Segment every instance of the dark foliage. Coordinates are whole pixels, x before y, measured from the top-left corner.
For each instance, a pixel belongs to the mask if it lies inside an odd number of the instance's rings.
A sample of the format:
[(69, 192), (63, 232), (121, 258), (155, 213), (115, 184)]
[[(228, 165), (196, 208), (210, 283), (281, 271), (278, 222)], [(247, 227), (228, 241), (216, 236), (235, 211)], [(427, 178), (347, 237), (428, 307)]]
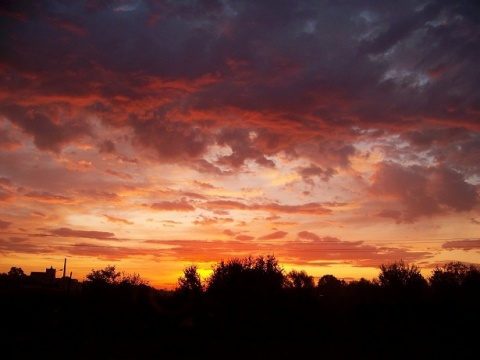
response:
[(69, 292), (64, 289), (31, 286), (26, 275), (17, 268), (0, 276), (0, 307), (4, 313), (2, 325), (5, 335), (1, 339), (2, 353), (15, 354), (16, 358), (123, 359), (215, 359), (219, 358), (288, 359), (311, 358), (345, 359), (456, 358), (465, 357), (476, 349), (475, 331), (457, 331), (475, 327), (480, 320), (480, 273), (476, 267), (455, 262), (435, 269), (428, 281), (421, 276), (417, 268), (402, 261), (380, 266), (379, 279), (346, 282), (331, 275), (322, 276), (316, 285), (306, 272), (293, 271), (286, 274), (273, 256), (220, 261), (216, 264), (211, 277), (202, 282), (195, 265), (186, 267), (175, 291), (160, 291), (149, 286), (138, 276), (126, 276), (109, 266), (103, 271), (92, 270), (81, 292)]

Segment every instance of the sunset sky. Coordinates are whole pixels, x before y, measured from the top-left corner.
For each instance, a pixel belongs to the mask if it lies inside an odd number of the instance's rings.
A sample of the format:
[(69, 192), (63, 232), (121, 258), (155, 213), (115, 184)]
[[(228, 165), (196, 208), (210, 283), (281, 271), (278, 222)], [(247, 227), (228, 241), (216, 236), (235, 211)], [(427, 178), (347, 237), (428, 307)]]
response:
[(100, 1), (59, 0), (28, 1), (2, 0), (0, 8), (0, 273), (15, 265), (28, 273), (51, 267), (61, 270), (66, 257), (68, 274), (82, 281), (88, 272), (111, 265), (127, 273), (138, 273), (156, 288), (172, 288), (186, 265), (196, 264), (206, 278), (213, 263), (235, 257), (274, 254), (286, 271), (296, 268), (316, 277), (328, 274), (347, 280), (378, 277), (379, 265), (402, 259), (419, 266), (426, 277), (434, 267), (452, 261), (480, 264), (480, 7), (477, 1), (416, 1), (164, 0)]

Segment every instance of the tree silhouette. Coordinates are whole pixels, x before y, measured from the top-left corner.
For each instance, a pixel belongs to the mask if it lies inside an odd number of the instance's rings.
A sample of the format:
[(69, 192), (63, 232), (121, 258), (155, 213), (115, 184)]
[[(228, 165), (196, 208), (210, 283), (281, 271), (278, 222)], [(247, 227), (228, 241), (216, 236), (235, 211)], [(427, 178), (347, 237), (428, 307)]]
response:
[(31, 279), (28, 277), (20, 267), (11, 267), (8, 273), (4, 273), (0, 274), (0, 287), (5, 288), (18, 288), (29, 283)]
[(428, 284), (424, 277), (422, 275), (419, 268), (413, 264), (408, 264), (401, 260), (388, 264), (384, 264), (380, 265), (381, 272), (379, 275), (379, 282), (381, 287), (395, 292), (404, 290), (416, 292), (425, 289)]
[(432, 271), (432, 275), (429, 279), (430, 284), (435, 287), (457, 287), (462, 285), (468, 277), (470, 273), (478, 271), (475, 266), (471, 265), (470, 266), (461, 262), (457, 261), (446, 264), (442, 267), (437, 267)]
[(219, 332), (218, 336), (222, 338), (226, 344), (239, 342), (240, 337), (244, 341), (251, 341), (255, 338), (274, 337), (282, 327), (274, 322), (280, 322), (281, 317), (283, 284), (285, 279), (284, 270), (280, 266), (276, 258), (272, 255), (254, 257), (250, 256), (242, 259), (236, 258), (225, 261), (221, 261), (214, 265), (212, 274), (207, 280), (206, 294), (209, 306), (209, 310), (216, 322), (214, 326)]
[(313, 276), (310, 276), (304, 271), (291, 270), (286, 276), (285, 287), (288, 288), (298, 290), (313, 290), (315, 287), (315, 285)]
[(450, 298), (459, 296), (468, 297), (471, 299), (474, 297), (480, 297), (480, 271), (475, 265), (470, 265), (460, 262), (450, 262), (441, 267), (437, 267), (432, 271), (432, 275), (429, 279), (430, 284), (434, 292), (438, 295), (444, 297), (446, 296)]
[(203, 286), (201, 280), (201, 278), (196, 265), (191, 265), (186, 267), (183, 271), (183, 276), (178, 278), (178, 282), (176, 292), (187, 295), (191, 295), (195, 296), (201, 294), (203, 291)]
[(470, 269), (469, 265), (459, 262), (451, 262), (441, 267), (437, 266), (432, 272), (432, 275), (429, 279), (429, 281), (434, 290), (442, 291), (458, 289), (464, 282)]
[(214, 293), (220, 292), (223, 293), (254, 293), (257, 295), (282, 289), (285, 279), (284, 270), (280, 266), (276, 258), (272, 255), (258, 256), (255, 260), (252, 256), (242, 259), (236, 258), (226, 261), (222, 260), (214, 266), (212, 275), (207, 280), (207, 291)]
[(337, 279), (335, 276), (329, 274), (321, 277), (318, 282), (317, 287), (321, 295), (326, 296), (339, 296), (343, 289), (345, 288), (346, 284), (344, 280)]
[(92, 269), (90, 273), (86, 275), (87, 280), (94, 284), (108, 284), (113, 285), (117, 284), (118, 280), (122, 273), (116, 271), (114, 266), (108, 266), (100, 270), (96, 270)]
[(362, 277), (360, 280), (355, 280), (351, 281), (346, 285), (346, 289), (349, 297), (356, 300), (358, 302), (364, 303), (367, 302), (372, 302), (376, 300), (378, 295), (379, 286), (377, 281), (371, 281), (366, 279)]
[(471, 264), (464, 280), (463, 285), (466, 289), (467, 291), (471, 291), (475, 293), (477, 296), (480, 295), (480, 269), (477, 267)]
[[(111, 358), (151, 358), (161, 348), (167, 358), (221, 358), (233, 355), (268, 358), (305, 358), (315, 350), (318, 357), (335, 358), (381, 358), (389, 351), (406, 357), (412, 349), (424, 346), (421, 355), (426, 358), (445, 357), (445, 350), (465, 354), (476, 345), (475, 333), (457, 331), (467, 324), (477, 324), (480, 320), (480, 272), (477, 267), (456, 262), (436, 268), (427, 282), (421, 275), (418, 267), (400, 261), (380, 266), (379, 279), (346, 282), (329, 274), (322, 276), (316, 285), (307, 272), (293, 270), (286, 274), (273, 255), (223, 260), (214, 265), (212, 275), (203, 283), (196, 265), (186, 266), (175, 291), (159, 291), (148, 287), (136, 272), (131, 275), (116, 271), (115, 266), (90, 271), (81, 292), (65, 297), (64, 292), (46, 291), (27, 282), (10, 282), (14, 278), (29, 279), (18, 267), (0, 275), (0, 305), (11, 313), (14, 320), (5, 321), (5, 328), (10, 329), (5, 340), (18, 350), (27, 338), (35, 351), (41, 347), (48, 354), (75, 350), (74, 358), (88, 358), (91, 349)], [(75, 347), (78, 340), (89, 346)], [(426, 289), (440, 289), (444, 291), (421, 291)], [(59, 341), (52, 333), (62, 334)], [(137, 352), (143, 349), (143, 357)]]
[(24, 272), (22, 268), (18, 267), (11, 267), (11, 268), (7, 274), (11, 277), (14, 278), (22, 278), (27, 276)]
[(120, 285), (135, 286), (148, 285), (149, 283), (148, 281), (141, 278), (140, 274), (134, 272), (133, 274), (122, 272), (120, 278), (120, 280), (118, 280), (118, 284)]

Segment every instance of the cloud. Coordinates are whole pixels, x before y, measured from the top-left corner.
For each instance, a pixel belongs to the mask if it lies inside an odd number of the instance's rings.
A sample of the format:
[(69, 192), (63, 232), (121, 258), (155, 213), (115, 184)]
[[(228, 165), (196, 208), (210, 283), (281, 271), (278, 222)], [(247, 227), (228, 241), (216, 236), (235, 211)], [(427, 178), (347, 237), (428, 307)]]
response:
[(274, 203), (258, 204), (253, 204), (249, 205), (237, 201), (225, 200), (216, 200), (212, 201), (209, 201), (203, 204), (203, 207), (210, 209), (242, 210), (259, 210), (268, 211), (274, 213), (295, 213), (317, 215), (327, 215), (332, 212), (328, 209), (324, 208), (321, 204), (315, 203), (310, 203), (298, 205), (283, 205)]
[(122, 247), (117, 246), (93, 244), (85, 242), (77, 243), (72, 245), (59, 247), (62, 251), (76, 257), (91, 257), (93, 256), (101, 260), (112, 261), (119, 261), (123, 259), (136, 258), (143, 258), (147, 256), (156, 259), (168, 254), (167, 251), (160, 250), (151, 248), (147, 249), (141, 249), (134, 247), (130, 247), (126, 246)]
[(197, 225), (213, 225), (221, 223), (230, 223), (234, 221), (234, 219), (230, 218), (224, 218), (212, 217), (200, 216), (198, 220), (193, 221), (194, 224)]
[(331, 177), (338, 173), (333, 168), (323, 169), (313, 164), (309, 164), (311, 165), (307, 167), (299, 168), (298, 171), (302, 178), (307, 184), (314, 185), (314, 182), (312, 178), (316, 177), (325, 182), (329, 181)]
[[(18, 30), (8, 24), (3, 37), (4, 41), (16, 41), (17, 46), (5, 60), (6, 66), (18, 69), (9, 76), (18, 77), (18, 81), (8, 83), (10, 95), (0, 108), (5, 117), (31, 135), (39, 149), (58, 152), (70, 143), (95, 136), (89, 122), (78, 120), (101, 116), (103, 122), (134, 129), (134, 146), (155, 150), (159, 162), (185, 161), (207, 172), (221, 171), (218, 166), (240, 169), (248, 160), (270, 168), (276, 164), (268, 157), (281, 151), (308, 156), (326, 171), (347, 166), (356, 147), (345, 137), (351, 127), (367, 128), (372, 124), (388, 128), (396, 124), (412, 129), (413, 124), (409, 119), (414, 108), (426, 122), (430, 118), (461, 118), (466, 128), (473, 124), (476, 100), (475, 79), (480, 73), (471, 71), (477, 59), (469, 46), (475, 34), (461, 29), (470, 29), (474, 21), (468, 4), (426, 6), (420, 10), (410, 4), (395, 5), (391, 11), (377, 5), (353, 4), (343, 6), (308, 3), (277, 6), (274, 16), (265, 4), (178, 5), (122, 1), (110, 6), (63, 7), (61, 11), (50, 5), (39, 10), (32, 7), (21, 7), (9, 13), (28, 18), (37, 12), (36, 20)], [(400, 68), (408, 67), (411, 72), (426, 77), (441, 66), (445, 71), (423, 87), (433, 96), (419, 96), (402, 90)], [(232, 153), (218, 158), (215, 164), (204, 162), (203, 157), (214, 143), (228, 147)], [(446, 109), (440, 110), (431, 99), (438, 99), (439, 103), (454, 104), (455, 114)], [(101, 152), (113, 151), (112, 142), (106, 139), (99, 142)], [(33, 63), (25, 61), (32, 53), (45, 61)], [(232, 127), (230, 118), (245, 120), (244, 125)], [(127, 17), (111, 13), (112, 9), (130, 11)], [(344, 41), (332, 41), (331, 33), (337, 33)], [(29, 73), (36, 73), (34, 88)], [(22, 94), (28, 95), (29, 104), (22, 100)], [(56, 48), (48, 51), (50, 43), (58, 44)], [(338, 138), (332, 142), (324, 139), (332, 136)], [(174, 33), (177, 41), (169, 41)], [(54, 26), (42, 26), (45, 22)]]
[(68, 237), (87, 238), (101, 240), (117, 240), (114, 233), (108, 232), (98, 231), (94, 231), (76, 230), (68, 228), (59, 228), (48, 231), (53, 235), (61, 237)]
[(255, 239), (255, 237), (254, 236), (246, 235), (238, 235), (234, 238), (239, 241), (249, 241)]
[(285, 237), (288, 233), (284, 231), (278, 231), (271, 233), (257, 238), (260, 240), (272, 240), (281, 239)]
[(176, 201), (169, 201), (157, 202), (150, 205), (151, 208), (155, 210), (168, 211), (177, 211), (184, 212), (195, 211), (195, 207), (193, 206), (184, 199)]
[(307, 231), (302, 231), (298, 233), (298, 237), (301, 239), (315, 241), (320, 241), (320, 237), (314, 233)]
[(2, 124), (0, 124), (0, 149), (9, 150), (14, 150), (20, 148), (22, 145), (21, 139), (15, 135), (9, 128), (7, 123), (7, 126), (2, 126)]
[(224, 234), (228, 236), (235, 236), (235, 232), (231, 231), (233, 230), (227, 229), (223, 231)]
[(310, 215), (327, 215), (332, 212), (328, 209), (324, 208), (321, 204), (317, 203), (309, 203), (298, 205), (282, 205), (273, 203), (269, 203), (271, 204), (257, 205), (252, 206), (253, 209), (260, 209), (270, 211), (270, 212), (287, 213), (312, 214)]
[(88, 123), (79, 119), (72, 118), (65, 121), (57, 119), (59, 109), (48, 107), (43, 108), (15, 106), (17, 105), (3, 106), (0, 103), (0, 113), (13, 123), (20, 127), (26, 134), (33, 136), (34, 142), (39, 149), (52, 151), (58, 153), (66, 145), (80, 138), (91, 134), (91, 130)]
[(106, 174), (120, 178), (120, 179), (129, 180), (133, 179), (133, 177), (129, 174), (124, 172), (114, 171), (116, 170), (107, 169), (105, 172)]
[(122, 12), (127, 12), (136, 10), (141, 3), (141, 0), (115, 0), (114, 2), (114, 6), (113, 10), (115, 11)]
[[(275, 256), (283, 261), (293, 261), (298, 264), (313, 266), (323, 266), (337, 264), (347, 264), (360, 267), (373, 267), (377, 268), (382, 264), (404, 259), (404, 261), (413, 262), (423, 261), (432, 257), (432, 252), (409, 250), (404, 247), (388, 246), (375, 246), (367, 244), (362, 241), (344, 241), (334, 237), (321, 237), (314, 233), (305, 231), (299, 233), (296, 241), (283, 241), (280, 245), (276, 242), (272, 247), (252, 241), (254, 238), (250, 236), (238, 235), (237, 240), (219, 241), (206, 241), (197, 239), (187, 240), (146, 240), (144, 243), (164, 249), (168, 247), (169, 252), (184, 261), (197, 262), (201, 261), (216, 262), (222, 259), (269, 253), (275, 253)], [(284, 237), (287, 233), (281, 232), (276, 232), (266, 235), (267, 240), (276, 240)]]
[(458, 249), (467, 251), (469, 250), (473, 250), (480, 249), (480, 239), (464, 239), (462, 240), (448, 241), (443, 244), (442, 248), (450, 250), (453, 250)]
[(30, 216), (44, 218), (48, 218), (48, 216), (44, 213), (37, 211), (32, 211), (30, 214)]
[(287, 259), (294, 259), (303, 263), (314, 265), (320, 262), (340, 263), (349, 264), (356, 266), (377, 267), (382, 264), (402, 259), (412, 262), (428, 258), (432, 256), (431, 252), (410, 250), (403, 247), (389, 246), (379, 246), (368, 244), (363, 241), (345, 241), (332, 236), (320, 237), (315, 233), (307, 231), (303, 231), (298, 233), (297, 239), (280, 245), (275, 253)]
[(115, 143), (111, 140), (105, 140), (100, 144), (99, 145), (99, 153), (103, 153), (108, 154), (115, 153), (116, 151)]
[(211, 136), (199, 127), (195, 127), (186, 123), (172, 121), (158, 116), (145, 121), (139, 121), (136, 119), (130, 123), (135, 131), (136, 139), (133, 141), (140, 146), (147, 146), (155, 149), (159, 160), (166, 162), (189, 161), (199, 159), (206, 151), (208, 145), (212, 143)]
[(37, 201), (43, 202), (64, 203), (74, 203), (75, 201), (76, 200), (68, 196), (60, 195), (44, 191), (43, 192), (35, 191), (29, 191), (23, 195), (25, 196), (25, 197), (33, 199)]
[(7, 221), (0, 220), (0, 229), (7, 229), (12, 223)]
[(119, 195), (117, 193), (106, 190), (93, 188), (91, 189), (81, 189), (80, 188), (79, 193), (86, 197), (95, 200), (101, 200), (113, 202), (118, 202), (121, 200)]
[(58, 29), (67, 31), (78, 36), (85, 36), (87, 32), (84, 28), (79, 25), (74, 23), (71, 18), (67, 20), (59, 17), (54, 17), (52, 16), (46, 19), (50, 24)]
[(249, 242), (248, 248), (243, 241), (207, 241), (196, 239), (189, 240), (148, 240), (144, 242), (148, 244), (160, 246), (162, 248), (168, 245), (170, 247), (168, 251), (170, 255), (175, 255), (180, 261), (197, 262), (216, 262), (222, 259), (228, 259), (236, 256), (240, 257), (247, 256), (253, 253), (260, 253), (259, 249), (257, 245)]
[(128, 225), (133, 225), (134, 223), (134, 222), (124, 219), (103, 214), (103, 215), (109, 222), (118, 223), (122, 223)]
[(465, 181), (465, 176), (459, 172), (443, 167), (439, 167), (434, 169), (430, 176), (431, 181), (430, 190), (438, 201), (438, 202), (451, 208), (457, 211), (468, 211), (478, 204), (480, 199), (475, 186)]
[(16, 253), (37, 255), (44, 254), (48, 254), (50, 255), (56, 252), (57, 249), (55, 247), (43, 244), (40, 244), (30, 241), (26, 238), (20, 237), (11, 237), (7, 239), (0, 238), (0, 253), (5, 254), (12, 254)]
[(377, 165), (376, 171), (372, 177), (371, 194), (392, 203), (391, 198), (398, 203), (398, 208), (383, 208), (378, 214), (380, 216), (393, 218), (400, 222), (412, 222), (423, 216), (430, 216), (451, 211), (469, 211), (479, 203), (479, 197), (476, 191), (476, 187), (465, 180), (465, 176), (456, 171), (443, 166), (435, 167), (424, 167), (417, 165), (405, 166), (390, 162), (382, 162)]
[(2, 186), (0, 186), (0, 201), (8, 201), (14, 198), (14, 196), (12, 192), (8, 189)]

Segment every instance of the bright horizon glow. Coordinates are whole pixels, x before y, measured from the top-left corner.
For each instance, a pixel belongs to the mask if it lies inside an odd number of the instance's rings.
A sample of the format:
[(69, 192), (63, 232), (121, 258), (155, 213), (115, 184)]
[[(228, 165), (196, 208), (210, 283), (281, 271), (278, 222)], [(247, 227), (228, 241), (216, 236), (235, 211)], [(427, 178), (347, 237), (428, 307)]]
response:
[(367, 2), (343, 4), (316, 2), (288, 2), (272, 11), (267, 2), (229, 1), (207, 2), (117, 1), (110, 4), (73, 0), (62, 5), (55, 1), (8, 2), (0, 6), (0, 47), (6, 55), (0, 59), (0, 273), (16, 265), (29, 274), (52, 266), (59, 271), (67, 257), (67, 273), (80, 281), (90, 272), (113, 264), (119, 272), (137, 273), (155, 287), (173, 289), (186, 266), (196, 264), (205, 280), (216, 262), (237, 257), (274, 255), (286, 270), (304, 270), (317, 279), (327, 273), (346, 280), (378, 277), (380, 265), (402, 260), (418, 266), (426, 278), (436, 266), (456, 261), (480, 265), (480, 99), (478, 66), (480, 35), (469, 2), (427, 2), (420, 10), (415, 2), (401, 2), (385, 6)]

